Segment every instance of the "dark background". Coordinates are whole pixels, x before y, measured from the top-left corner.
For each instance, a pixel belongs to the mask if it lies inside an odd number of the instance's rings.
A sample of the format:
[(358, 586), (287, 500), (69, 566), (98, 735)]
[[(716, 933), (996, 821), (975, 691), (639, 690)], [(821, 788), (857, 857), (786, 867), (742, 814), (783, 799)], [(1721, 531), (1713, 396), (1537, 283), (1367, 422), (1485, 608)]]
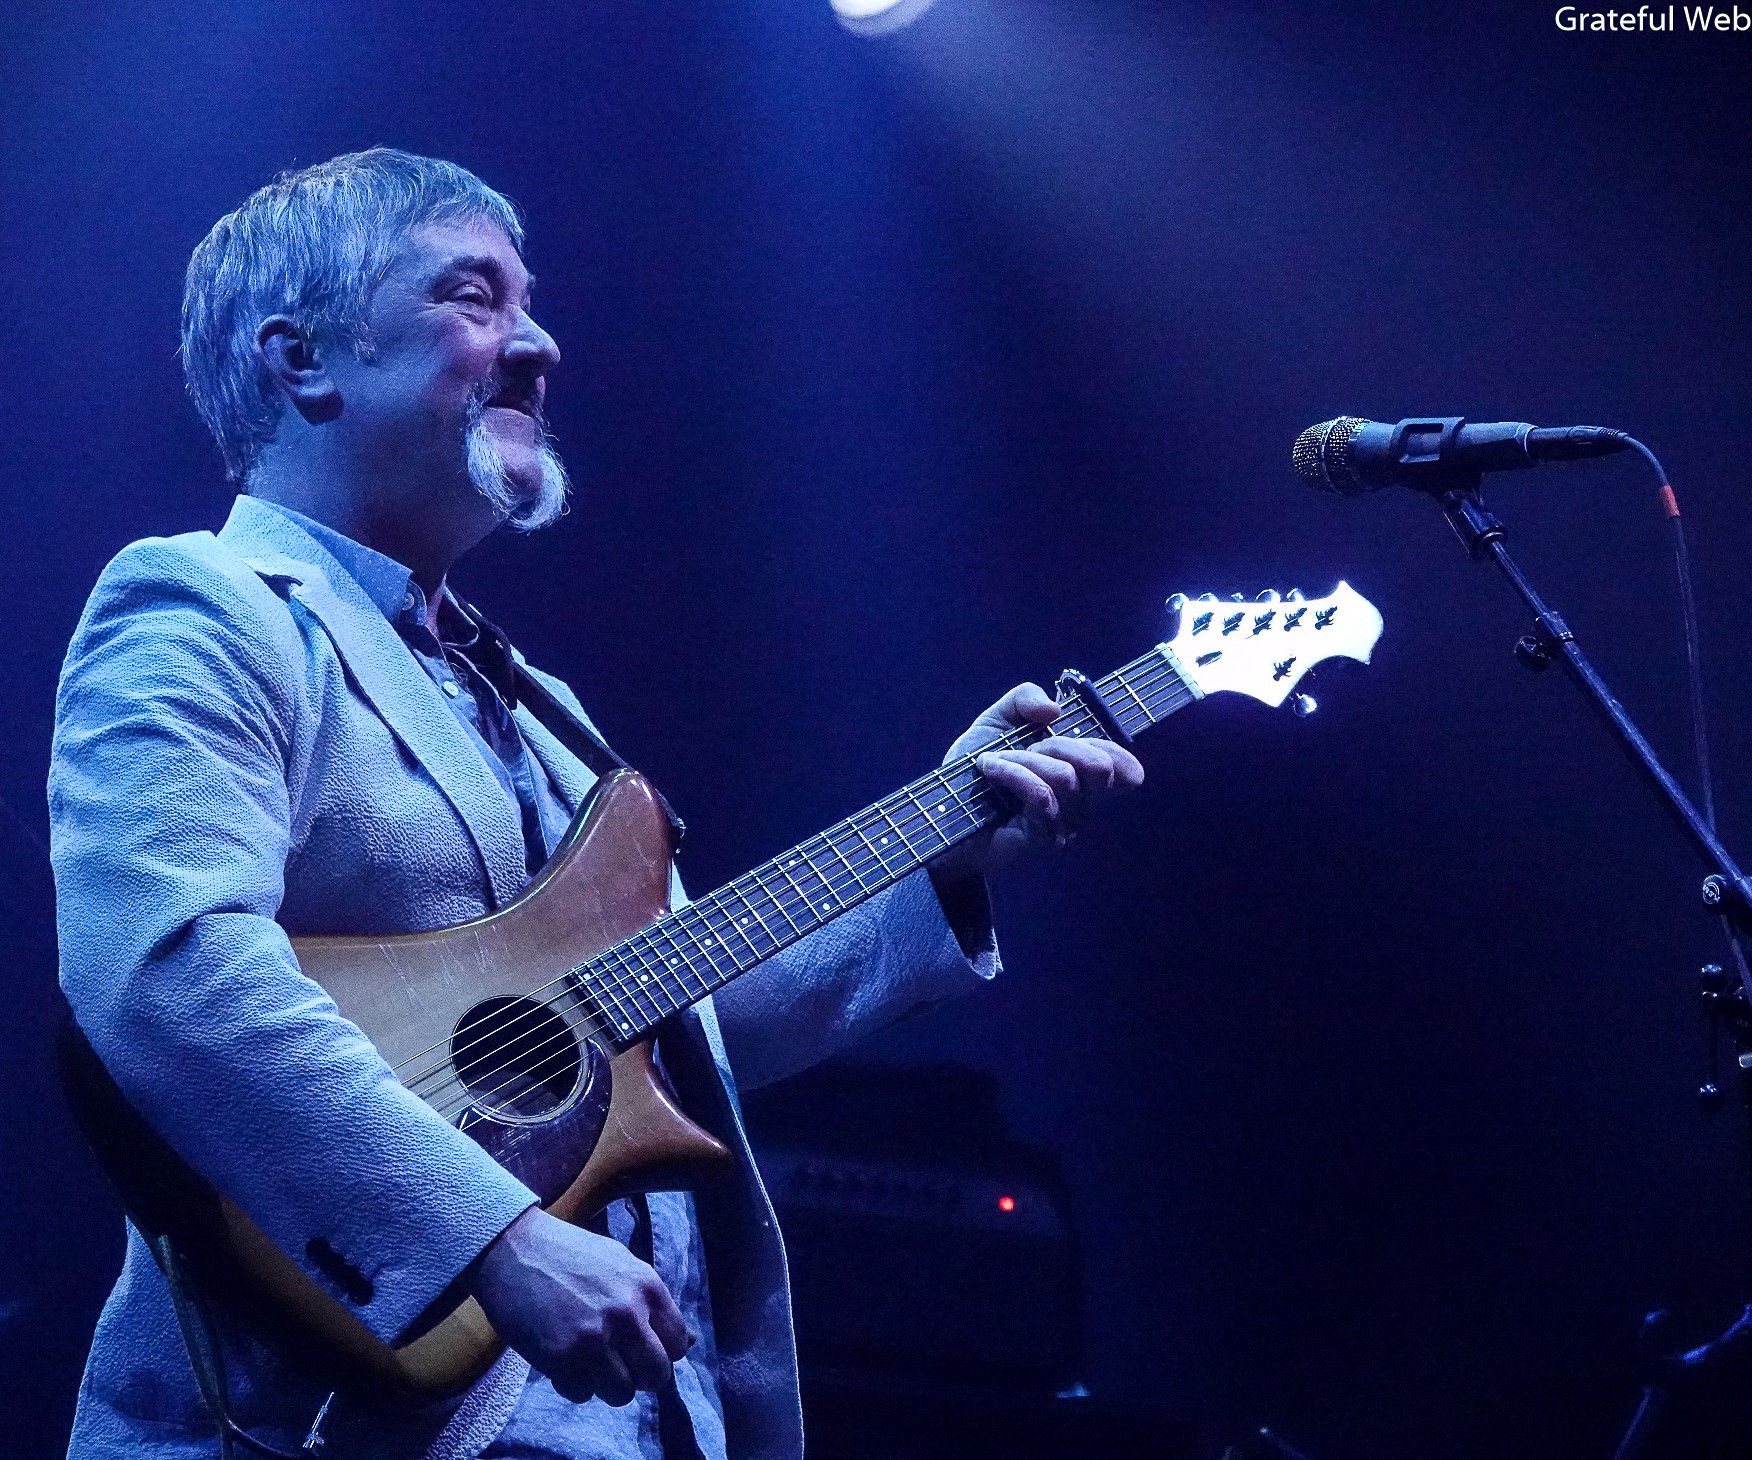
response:
[[(540, 318), (567, 352), (548, 401), (580, 498), (559, 527), (483, 548), (458, 576), (536, 661), (569, 677), (623, 751), (657, 779), (693, 825), (683, 870), (705, 889), (919, 772), (998, 691), (1071, 664), (1102, 673), (1159, 638), (1166, 594), (1355, 584), (1387, 618), (1373, 668), (1328, 680), (1312, 720), (1214, 700), (1144, 742), (1151, 783), (1096, 836), (1001, 889), (1007, 975), (991, 989), (882, 1038), (874, 1059), (959, 1058), (998, 1075), (1012, 1133), (1062, 1154), (1087, 1240), (1090, 1389), (1199, 1407), (1216, 1427), (1266, 1419), (1319, 1460), (1603, 1454), (1630, 1411), (1636, 1320), (1658, 1301), (1707, 1326), (1752, 1296), (1741, 1114), (1699, 1115), (1690, 1090), (1705, 1074), (1691, 979), (1721, 945), (1695, 904), (1700, 867), (1560, 674), (1530, 678), (1507, 652), (1525, 617), (1490, 571), (1468, 563), (1432, 505), (1406, 492), (1350, 503), (1305, 492), (1287, 463), (1298, 430), (1337, 413), (1607, 422), (1654, 443), (1688, 508), (1727, 838), (1748, 854), (1752, 687), (1739, 639), (1747, 617), (1752, 36), (1560, 35), (1548, 4), (1210, 6), (1097, 0), (948, 0), (890, 39), (848, 36), (820, 0), (486, 7), (453, 3), (98, 5), (14, 5), (0, 25), (0, 372), (5, 651), (0, 657), (0, 904), (8, 955), (0, 1218), (1, 1382), (20, 1455), (62, 1445), (84, 1343), (120, 1253), (119, 1215), (58, 1110), (45, 1045), (57, 1011), (43, 785), (58, 659), (99, 567), (130, 538), (218, 525), (229, 496), (174, 361), (181, 269), (207, 227), (276, 171), (378, 141), (457, 159), (526, 207)], [(1492, 495), (1524, 557), (1678, 773), (1693, 784), (1671, 551), (1647, 475), (1624, 459), (1500, 481)]]

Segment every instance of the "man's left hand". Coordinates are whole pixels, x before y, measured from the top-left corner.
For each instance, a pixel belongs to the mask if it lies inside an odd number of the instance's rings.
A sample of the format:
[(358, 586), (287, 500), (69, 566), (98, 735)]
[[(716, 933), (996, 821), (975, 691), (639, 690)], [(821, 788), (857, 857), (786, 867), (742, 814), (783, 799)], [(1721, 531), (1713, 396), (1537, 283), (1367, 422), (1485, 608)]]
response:
[(1062, 710), (1040, 686), (1024, 682), (984, 712), (949, 749), (945, 762), (976, 753), (980, 772), (1018, 808), (1006, 820), (945, 852), (930, 867), (941, 892), (945, 883), (983, 878), (1032, 848), (1063, 846), (1088, 820), (1095, 806), (1110, 796), (1137, 788), (1145, 778), (1142, 766), (1128, 750), (1106, 739), (1050, 736), (1023, 749), (982, 750), (1021, 725), (1050, 725)]

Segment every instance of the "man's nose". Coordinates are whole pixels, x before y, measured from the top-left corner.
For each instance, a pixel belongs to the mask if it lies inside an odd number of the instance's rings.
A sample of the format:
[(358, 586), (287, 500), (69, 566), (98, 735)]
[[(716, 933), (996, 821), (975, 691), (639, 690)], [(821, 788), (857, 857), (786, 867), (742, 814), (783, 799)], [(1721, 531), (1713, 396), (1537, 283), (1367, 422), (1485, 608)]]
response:
[(523, 310), (519, 315), (517, 327), (507, 343), (505, 351), (507, 362), (542, 376), (560, 364), (561, 354), (555, 340)]

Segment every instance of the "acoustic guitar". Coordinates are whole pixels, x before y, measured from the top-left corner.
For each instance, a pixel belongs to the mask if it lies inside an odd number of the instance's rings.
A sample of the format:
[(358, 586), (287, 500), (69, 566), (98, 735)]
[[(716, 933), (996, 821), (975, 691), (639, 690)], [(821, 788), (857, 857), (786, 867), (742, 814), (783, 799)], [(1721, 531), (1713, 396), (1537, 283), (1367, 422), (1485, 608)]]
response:
[[(654, 788), (626, 769), (598, 781), (548, 863), (514, 903), (460, 925), (415, 934), (294, 938), (299, 966), (368, 1037), (402, 1081), (535, 1191), (548, 1212), (582, 1222), (627, 1193), (687, 1186), (731, 1160), (726, 1146), (683, 1113), (653, 1060), (652, 1039), (663, 1022), (1012, 811), (967, 755), (946, 764), (692, 903), (671, 908), (671, 823)], [(204, 1184), (130, 1108), (87, 1047), (66, 1063), (74, 1111), (134, 1219), (149, 1233), (170, 1232), (203, 1285), (239, 1304), (344, 1388), (391, 1389), (422, 1397), (455, 1393), (476, 1380), (504, 1349), (477, 1303), (462, 1295), (409, 1340), (388, 1345), (274, 1245), (236, 1204)], [(1383, 626), (1377, 609), (1343, 583), (1322, 600), (1267, 591), (1254, 600), (1173, 597), (1174, 637), (1098, 681), (1068, 671), (1057, 684), (1062, 713), (1050, 727), (1015, 728), (988, 749), (1025, 746), (1050, 734), (1127, 740), (1210, 693), (1236, 692), (1279, 707), (1317, 663), (1338, 656), (1366, 662)]]

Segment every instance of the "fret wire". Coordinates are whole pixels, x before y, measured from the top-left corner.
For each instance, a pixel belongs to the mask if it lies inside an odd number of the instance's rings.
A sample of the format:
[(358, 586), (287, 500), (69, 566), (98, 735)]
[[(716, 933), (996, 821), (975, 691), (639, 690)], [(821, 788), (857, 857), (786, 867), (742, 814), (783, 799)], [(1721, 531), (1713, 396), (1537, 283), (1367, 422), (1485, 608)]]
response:
[[(708, 986), (694, 968), (687, 951), (676, 936), (676, 930), (680, 925), (675, 910), (644, 929), (644, 936), (650, 941), (662, 960), (671, 968), (679, 971), (676, 975), (685, 986), (687, 974), (692, 974), (703, 990)], [(668, 952), (664, 953), (655, 941), (659, 933), (668, 944)]]
[(728, 922), (749, 950), (750, 960), (749, 966), (760, 961), (766, 955), (762, 954), (747, 929), (750, 916), (754, 917), (758, 925), (759, 919), (743, 893), (739, 889), (737, 881), (725, 886), (721, 893), (715, 894), (709, 899), (714, 901), (721, 897), (733, 893), (740, 899), (746, 911), (739, 917), (726, 905), (724, 911)]
[[(933, 817), (941, 816), (946, 822), (950, 817), (965, 818), (970, 824), (969, 831), (979, 826), (979, 818), (965, 798), (965, 791), (944, 780), (935, 795), (942, 798)], [(952, 827), (948, 832), (940, 821), (933, 826), (938, 835), (944, 838), (946, 845), (951, 845), (967, 834), (966, 830)]]
[[(812, 916), (810, 899), (784, 862), (775, 860), (774, 865), (796, 894), (806, 917)], [(796, 920), (791, 917), (789, 909), (783, 907), (781, 902), (781, 908), (789, 921), (793, 922), (793, 927), (798, 927)], [(810, 927), (799, 928), (800, 933), (813, 930)], [(795, 863), (794, 857), (791, 864)]]
[(627, 963), (624, 942), (605, 950), (604, 956), (609, 962), (610, 968), (618, 965), (616, 976), (628, 990), (633, 1001), (634, 1012), (643, 1022), (644, 1014), (637, 1002), (642, 995), (651, 1010), (662, 1016), (662, 1006), (650, 991), (648, 983), (640, 986), (635, 970)]
[[(631, 1014), (622, 1001), (618, 992), (600, 980), (592, 980), (590, 984), (591, 992), (596, 996), (599, 1009), (612, 1026), (626, 1029), (631, 1027)], [(587, 967), (597, 966), (602, 955), (598, 955)], [(613, 1005), (612, 1009), (608, 1007), (609, 1002)]]
[(1195, 698), (1183, 680), (1170, 670), (1164, 677), (1164, 685), (1150, 691), (1148, 698), (1153, 703), (1160, 697), (1173, 701), (1171, 708), (1152, 712), (1156, 720), (1163, 718), (1168, 714), (1190, 702)]
[[(717, 891), (691, 904), (713, 930), (718, 942), (738, 974), (760, 960), (761, 956), (746, 933), (738, 928), (735, 916), (723, 899), (722, 891)], [(739, 938), (748, 952), (747, 958), (736, 950), (731, 938)]]
[(649, 987), (648, 979), (668, 1002), (668, 1008), (658, 1005), (665, 1018), (692, 1001), (695, 996), (688, 986), (684, 971), (673, 975), (666, 967), (661, 952), (647, 935), (648, 929), (627, 939), (619, 946), (627, 951), (623, 956), (629, 959), (636, 953), (638, 962), (632, 966), (645, 987)]
[[(616, 972), (611, 965), (608, 955), (613, 952), (613, 948), (604, 950), (586, 963), (586, 968), (595, 968), (602, 976), (589, 985), (593, 993), (607, 996), (614, 1006), (612, 1011), (598, 1001), (604, 1015), (615, 1028), (625, 1025), (636, 1027), (644, 1018), (637, 1002), (637, 986)], [(542, 994), (549, 985), (535, 991)], [(573, 970), (578, 974), (584, 970)]]
[[(625, 963), (626, 949), (621, 945), (614, 945), (595, 956), (589, 963), (602, 976), (598, 985), (614, 999), (616, 1004), (636, 1023), (644, 1018), (636, 999), (640, 989), (636, 977), (629, 977), (630, 967)], [(622, 959), (621, 967), (617, 970), (610, 955), (617, 955)]]
[(1122, 673), (1112, 676), (1117, 682), (1119, 687), (1129, 695), (1143, 713), (1146, 725), (1149, 720), (1149, 712), (1148, 708), (1128, 679)]
[(773, 908), (789, 923), (793, 935), (800, 935), (801, 930), (775, 892), (768, 884), (767, 880), (779, 867), (775, 858), (749, 874)]
[(854, 863), (838, 848), (833, 839), (834, 828), (824, 835), (824, 840), (839, 860), (852, 874), (861, 890), (867, 890), (868, 886), (863, 876)]
[(623, 987), (619, 978), (613, 974), (610, 949), (603, 952), (594, 961), (604, 974), (615, 977), (617, 992), (614, 997), (616, 1012), (610, 1016), (614, 1026), (621, 1035), (633, 1035), (645, 1024), (645, 1017), (633, 1001), (630, 991), (621, 991)]
[(854, 817), (847, 822), (849, 826), (868, 850), (885, 877), (890, 875), (891, 871), (886, 861), (881, 855), (876, 846), (858, 825)]
[(615, 970), (616, 979), (627, 987), (634, 1002), (634, 1012), (642, 1024), (647, 1018), (637, 1002), (641, 998), (660, 1016), (663, 1005), (649, 987), (649, 972), (643, 972), (629, 960), (627, 945), (623, 943), (606, 950), (604, 955), (607, 966)]
[(660, 962), (653, 964), (644, 954), (643, 941), (635, 935), (614, 946), (614, 950), (622, 963), (662, 1016), (666, 1017), (685, 1004), (688, 992), (685, 981), (678, 981), (676, 987), (671, 987)]
[[(858, 826), (858, 817), (848, 817), (830, 829), (829, 834), (852, 849), (846, 860), (851, 862), (851, 875), (857, 876), (859, 885), (864, 885), (864, 874), (859, 868), (874, 868), (874, 887), (884, 887), (890, 874), (888, 864), (864, 833), (864, 827)], [(851, 846), (851, 838), (857, 838), (858, 847)]]
[[(1137, 675), (1137, 683), (1143, 687), (1134, 691), (1150, 721), (1155, 723), (1156, 713), (1148, 703), (1163, 686), (1181, 684), (1181, 678), (1170, 668), (1168, 659), (1162, 659), (1160, 665)], [(1131, 677), (1127, 677), (1127, 685), (1135, 684)]]
[(843, 835), (843, 823), (831, 827), (817, 838), (826, 852), (830, 853), (852, 880), (848, 883), (842, 883), (839, 872), (830, 867), (818, 865), (814, 867), (814, 871), (832, 897), (844, 902), (857, 892), (868, 890), (868, 885), (857, 866), (836, 841), (834, 837)]
[(942, 841), (945, 847), (950, 844), (939, 828), (935, 824), (931, 813), (920, 799), (915, 789), (917, 782), (905, 789), (908, 797), (916, 806), (928, 829)]
[(894, 824), (909, 857), (919, 861), (926, 860), (926, 851), (916, 844), (912, 827), (916, 822), (922, 830), (930, 830), (929, 819), (916, 797), (912, 795), (910, 787), (896, 794), (896, 799), (904, 797), (902, 814), (897, 822), (891, 814), (890, 819)]
[(883, 817), (894, 836), (899, 839), (904, 853), (910, 856), (915, 855), (909, 839), (888, 807), (888, 802), (894, 798), (890, 796), (877, 803), (875, 808)]
[[(702, 940), (699, 935), (697, 926), (693, 931), (693, 943), (706, 959), (711, 968), (714, 981), (721, 977), (722, 971), (711, 949), (718, 939), (708, 920), (700, 914), (697, 904), (690, 903), (671, 914), (680, 926), (683, 917), (688, 916), (696, 925), (704, 925), (708, 935)], [(708, 990), (718, 985), (701, 978), (702, 988)], [(694, 970), (698, 978), (698, 971)]]
[(948, 846), (943, 835), (930, 815), (930, 811), (918, 794), (918, 781), (900, 791), (909, 803), (904, 826), (908, 827), (906, 842), (909, 852), (922, 861), (928, 861), (944, 848), (940, 847), (930, 848), (929, 852), (923, 848), (914, 846), (911, 825), (916, 818), (922, 831), (927, 831)]
[(759, 908), (741, 889), (742, 878), (730, 885), (737, 890), (737, 895), (754, 918), (756, 923), (772, 945), (771, 951), (775, 951), (782, 946), (780, 939), (772, 931), (761, 916)]
[(920, 852), (914, 845), (905, 824), (911, 812), (898, 816), (900, 796), (896, 793), (876, 804), (875, 810), (879, 813), (891, 836), (899, 844), (896, 850), (903, 860), (910, 863), (920, 859)]
[(690, 996), (684, 963), (679, 970), (673, 968), (651, 934), (660, 926), (661, 920), (639, 931), (617, 946), (638, 952), (640, 970), (651, 974), (666, 997), (678, 1005), (684, 1004)]
[(818, 835), (801, 845), (806, 875), (812, 875), (821, 886), (821, 890), (829, 895), (824, 901), (817, 902), (812, 894), (812, 909), (820, 920), (825, 921), (827, 916), (834, 912), (841, 897), (841, 892), (831, 881), (816, 861), (818, 853), (808, 849), (818, 844), (828, 846), (824, 837)]
[[(722, 944), (720, 933), (699, 903), (694, 902), (675, 909), (671, 915), (672, 927), (686, 935), (686, 944), (672, 934), (672, 939), (678, 946), (682, 966), (698, 988), (690, 992), (687, 1004), (696, 1003), (741, 970), (733, 952)], [(728, 975), (716, 954), (721, 948), (730, 962)], [(706, 964), (704, 970), (700, 965), (700, 959)]]
[(717, 940), (724, 944), (724, 949), (740, 967), (754, 967), (764, 955), (748, 935), (748, 917), (738, 918), (723, 898), (737, 887), (734, 882), (707, 897), (702, 897), (695, 906), (710, 906), (723, 913), (725, 927), (742, 939), (748, 954), (748, 962), (743, 962), (743, 955), (732, 948), (721, 930)]

